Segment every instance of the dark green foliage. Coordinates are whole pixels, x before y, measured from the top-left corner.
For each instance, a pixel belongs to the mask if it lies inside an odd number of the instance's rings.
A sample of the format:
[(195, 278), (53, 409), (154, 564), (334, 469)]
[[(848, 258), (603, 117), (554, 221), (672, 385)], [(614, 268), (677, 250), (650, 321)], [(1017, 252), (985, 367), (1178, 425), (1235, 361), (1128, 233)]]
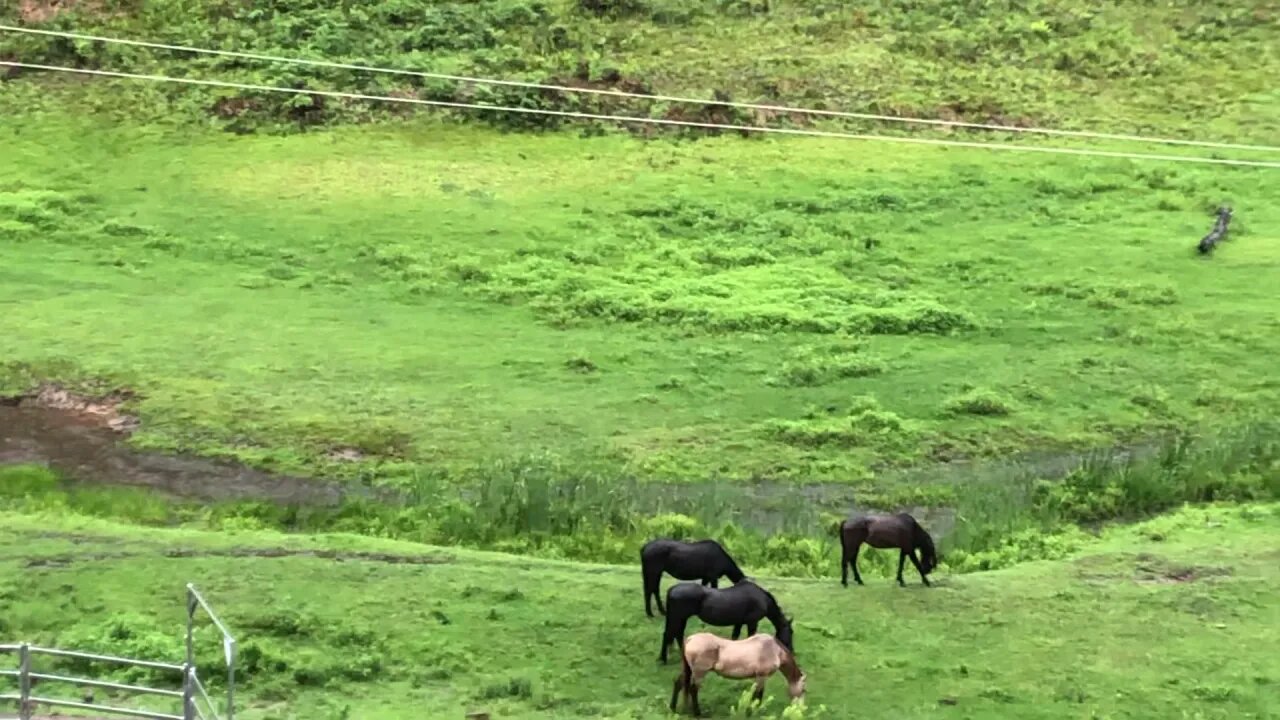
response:
[[(416, 2), (281, 0), (247, 3), (224, 0), (160, 0), (144, 3), (81, 3), (33, 18), (35, 23), (97, 34), (441, 73), (641, 89), (660, 79), (663, 92), (751, 100), (845, 106), (876, 112), (1000, 122), (1044, 122), (1074, 116), (1132, 131), (1126, 110), (1142, 110), (1184, 93), (1197, 99), (1190, 122), (1209, 120), (1224, 101), (1267, 89), (1260, 79), (1274, 74), (1274, 65), (1251, 72), (1250, 62), (1275, 62), (1266, 51), (1274, 39), (1277, 15), (1267, 3), (1217, 0), (1188, 7), (1129, 2), (1105, 11), (1071, 2), (981, 3), (957, 0), (925, 6), (880, 0), (869, 5), (732, 0), (692, 3), (675, 0), (496, 0)], [(533, 108), (750, 123), (763, 119), (725, 108), (691, 108), (644, 101), (507, 87), (474, 87), (449, 80), (258, 62), (2, 33), (0, 53), (33, 62), (203, 77), (301, 89), (325, 89), (453, 102), (479, 102)], [(354, 102), (318, 96), (171, 86), (125, 85), (94, 100), (109, 112), (212, 120), (231, 132), (292, 131), (315, 126), (404, 115), (413, 105)], [(564, 122), (558, 118), (499, 111), (463, 111), (454, 115), (520, 129), (553, 128)], [(799, 45), (815, 50), (801, 62), (758, 68), (760, 54), (780, 54)], [(0, 14), (6, 21), (23, 20), (23, 4), (10, 3)], [(1181, 91), (1179, 79), (1194, 75), (1215, 79)], [(1148, 33), (1146, 27), (1167, 27), (1177, 40)], [(805, 118), (777, 117), (774, 122), (808, 122)]]

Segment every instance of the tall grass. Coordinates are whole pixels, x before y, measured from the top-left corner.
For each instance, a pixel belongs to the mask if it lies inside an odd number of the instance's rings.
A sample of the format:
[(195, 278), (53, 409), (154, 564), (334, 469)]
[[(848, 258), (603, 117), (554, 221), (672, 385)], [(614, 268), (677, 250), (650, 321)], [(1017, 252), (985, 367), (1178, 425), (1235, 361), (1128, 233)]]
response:
[[(718, 538), (752, 571), (799, 576), (828, 576), (837, 571), (837, 515), (823, 513), (800, 488), (769, 508), (776, 518), (770, 527), (748, 522), (750, 495), (730, 485), (700, 484), (679, 492), (587, 467), (574, 467), (546, 454), (525, 456), (474, 469), (466, 479), (419, 475), (406, 481), (404, 500), (395, 504), (355, 498), (335, 507), (293, 506), (259, 502), (231, 502), (202, 507), (166, 500), (140, 490), (68, 484), (46, 469), (28, 466), (0, 469), (0, 508), (23, 511), (67, 512), (147, 524), (189, 524), (225, 530), (272, 528), (295, 532), (342, 532), (444, 545), (457, 545), (557, 558), (616, 563), (633, 562), (639, 545), (651, 537)], [(1148, 457), (1099, 452), (1085, 457), (1061, 480), (1047, 480), (1031, 475), (893, 490), (866, 503), (886, 511), (931, 504), (955, 510), (955, 528), (940, 539), (946, 563), (954, 572), (986, 569), (1068, 553), (1084, 539), (1082, 529), (1102, 522), (1135, 519), (1187, 503), (1280, 499), (1280, 447), (1274, 423), (1246, 426), (1199, 439), (1175, 436)], [(864, 563), (873, 571), (891, 572), (891, 557), (870, 552)]]

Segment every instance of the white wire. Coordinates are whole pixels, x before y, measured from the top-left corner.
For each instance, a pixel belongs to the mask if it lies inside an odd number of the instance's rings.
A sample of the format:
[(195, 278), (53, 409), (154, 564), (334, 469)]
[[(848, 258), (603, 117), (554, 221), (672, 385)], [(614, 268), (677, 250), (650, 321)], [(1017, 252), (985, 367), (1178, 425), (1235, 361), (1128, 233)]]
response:
[(1280, 146), (1257, 145), (1204, 141), (1031, 127), (1022, 127), (829, 110), (811, 109), (787, 106), (709, 100), (676, 96), (656, 95), (622, 91), (445, 74), (353, 64), (203, 48), (23, 27), (0, 24), (0, 30), (6, 31), (211, 55), (294, 64), (472, 83), (642, 99), (657, 101), (725, 106), (745, 109), (814, 115), (819, 116), (1018, 133), (1227, 149), (1280, 152)]
[(832, 138), (881, 141), (925, 145), (1033, 152), (1143, 160), (1152, 160), (1272, 168), (1280, 169), (1280, 162), (1256, 161), (1138, 153), (1130, 153), (1083, 149), (959, 141), (771, 127), (754, 126), (553, 110), (373, 95), (335, 91), (300, 89), (213, 80), (152, 75), (28, 63), (0, 60), (0, 66), (83, 74), (98, 76), (268, 92), (362, 100), (372, 100), (448, 108), (499, 111), (570, 118), (620, 122)]

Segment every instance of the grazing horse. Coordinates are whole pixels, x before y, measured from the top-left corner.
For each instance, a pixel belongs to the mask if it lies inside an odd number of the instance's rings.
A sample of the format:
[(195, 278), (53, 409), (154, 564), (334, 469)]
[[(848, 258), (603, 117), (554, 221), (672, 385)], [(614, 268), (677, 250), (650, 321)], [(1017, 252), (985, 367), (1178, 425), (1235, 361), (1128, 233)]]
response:
[[(843, 522), (840, 529), (842, 549), (841, 573), (843, 586), (848, 586), (848, 568), (852, 566), (855, 580), (860, 586), (863, 582), (857, 567), (857, 560), (861, 545), (865, 543), (872, 547), (884, 549), (897, 548), (900, 552), (897, 580), (900, 585), (904, 585), (903, 574), (905, 559), (910, 558), (920, 575), (925, 586), (931, 585), (926, 575), (936, 569), (938, 558), (932, 538), (910, 514), (899, 513), (894, 515), (867, 515), (849, 519)], [(916, 554), (918, 548), (921, 552), (918, 559)]]
[(660, 595), (660, 581), (664, 571), (680, 580), (699, 580), (705, 585), (716, 587), (721, 576), (727, 576), (731, 583), (739, 583), (745, 576), (733, 559), (718, 542), (711, 540), (684, 542), (667, 539), (655, 539), (645, 544), (641, 550), (641, 558), (646, 614), (652, 618), (651, 599), (656, 601), (660, 613), (665, 613)]
[(733, 640), (738, 638), (745, 624), (748, 637), (755, 635), (760, 619), (768, 618), (773, 626), (778, 640), (789, 649), (793, 649), (793, 632), (790, 619), (783, 614), (775, 598), (767, 591), (752, 581), (747, 580), (725, 589), (709, 588), (693, 582), (680, 583), (671, 587), (667, 594), (667, 611), (659, 661), (666, 664), (669, 645), (675, 642), (678, 648), (683, 641), (689, 619), (696, 616), (709, 625), (718, 626), (733, 626)]
[(766, 682), (771, 675), (780, 671), (787, 681), (789, 694), (793, 701), (804, 696), (806, 677), (797, 665), (793, 652), (776, 638), (767, 634), (755, 635), (743, 640), (728, 640), (710, 633), (698, 633), (689, 637), (683, 644), (683, 667), (681, 673), (676, 677), (670, 707), (672, 712), (676, 712), (680, 692), (684, 689), (687, 704), (691, 703), (694, 716), (700, 716), (701, 710), (698, 701), (699, 688), (708, 673), (715, 672), (726, 679), (753, 679), (756, 687), (752, 697), (755, 704), (762, 701)]

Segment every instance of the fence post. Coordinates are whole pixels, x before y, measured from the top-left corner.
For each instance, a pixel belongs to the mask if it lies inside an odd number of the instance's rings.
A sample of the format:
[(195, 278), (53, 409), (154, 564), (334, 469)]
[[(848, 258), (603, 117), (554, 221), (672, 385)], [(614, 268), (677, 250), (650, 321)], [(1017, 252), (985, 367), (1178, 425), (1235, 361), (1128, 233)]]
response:
[(190, 663), (184, 664), (183, 679), (182, 716), (184, 720), (195, 720), (196, 716), (194, 710), (194, 684), (193, 680), (194, 668)]
[(31, 720), (33, 709), (30, 701), (31, 693), (31, 677), (30, 646), (24, 642), (19, 648), (19, 714), (20, 720)]
[(191, 584), (188, 583), (186, 597), (186, 661), (187, 665), (194, 666), (194, 642), (193, 637), (194, 627), (194, 618), (197, 607), (197, 601), (194, 590)]
[(236, 643), (234, 639), (229, 637), (225, 639), (226, 645), (226, 658), (228, 665), (227, 713), (227, 720), (234, 720), (234, 702), (235, 680)]

